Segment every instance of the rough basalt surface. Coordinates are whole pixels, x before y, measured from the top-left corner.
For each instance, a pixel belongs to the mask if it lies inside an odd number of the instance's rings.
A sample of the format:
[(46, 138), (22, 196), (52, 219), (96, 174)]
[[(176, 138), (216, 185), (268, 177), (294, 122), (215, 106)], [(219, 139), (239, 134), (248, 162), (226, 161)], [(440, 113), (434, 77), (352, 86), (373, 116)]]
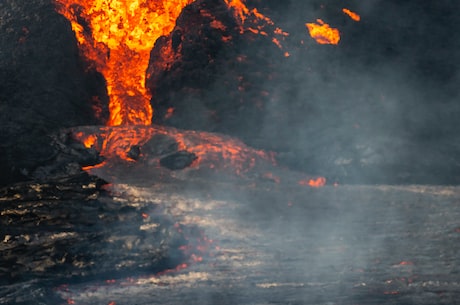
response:
[(151, 273), (174, 268), (185, 260), (184, 255), (178, 248), (187, 244), (180, 226), (176, 226), (173, 219), (161, 212), (161, 208), (150, 202), (135, 202), (133, 198), (129, 199), (107, 194), (103, 188), (105, 181), (83, 174), (44, 183), (23, 183), (15, 184), (0, 189), (1, 236), (0, 249), (0, 286), (9, 286), (31, 280), (47, 283), (60, 283), (92, 279), (106, 280), (125, 276), (130, 274)]

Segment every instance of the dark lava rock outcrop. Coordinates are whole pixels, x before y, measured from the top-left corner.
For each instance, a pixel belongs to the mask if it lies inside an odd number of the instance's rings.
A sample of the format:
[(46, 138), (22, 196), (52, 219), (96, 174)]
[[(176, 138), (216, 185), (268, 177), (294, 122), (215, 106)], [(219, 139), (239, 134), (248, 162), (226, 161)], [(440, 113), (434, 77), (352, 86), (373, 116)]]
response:
[(51, 144), (52, 140), (50, 134), (64, 127), (97, 123), (91, 101), (93, 95), (103, 95), (100, 88), (104, 88), (104, 81), (94, 72), (85, 72), (85, 64), (80, 60), (75, 37), (67, 20), (56, 12), (52, 0), (32, 0), (28, 1), (10, 0), (2, 0), (0, 4), (0, 127), (0, 184), (4, 184), (27, 179), (36, 168), (54, 157), (56, 152)]

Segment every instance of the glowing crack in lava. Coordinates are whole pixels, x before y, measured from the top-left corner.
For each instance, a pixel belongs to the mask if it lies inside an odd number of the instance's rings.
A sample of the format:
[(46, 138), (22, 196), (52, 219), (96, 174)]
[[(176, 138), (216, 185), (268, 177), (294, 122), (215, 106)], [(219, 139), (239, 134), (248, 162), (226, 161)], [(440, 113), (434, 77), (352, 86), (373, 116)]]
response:
[(337, 45), (340, 40), (340, 33), (338, 29), (332, 28), (326, 23), (320, 19), (316, 19), (317, 23), (307, 23), (305, 24), (308, 29), (310, 36), (315, 39), (318, 44), (330, 44)]
[(107, 84), (107, 91), (110, 99), (109, 104), (110, 117), (107, 125), (111, 126), (126, 125), (150, 125), (153, 113), (150, 103), (150, 94), (145, 87), (145, 77), (151, 50), (159, 37), (170, 33), (174, 27), (176, 20), (184, 7), (194, 1), (191, 0), (64, 0), (55, 0), (58, 12), (69, 20), (76, 35), (82, 54), (94, 68), (104, 76)]

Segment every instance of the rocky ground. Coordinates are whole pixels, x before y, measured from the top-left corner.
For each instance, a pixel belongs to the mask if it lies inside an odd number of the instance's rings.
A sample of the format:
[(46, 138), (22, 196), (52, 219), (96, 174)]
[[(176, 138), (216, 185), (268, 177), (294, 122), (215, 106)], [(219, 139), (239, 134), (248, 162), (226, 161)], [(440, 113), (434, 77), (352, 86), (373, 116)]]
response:
[[(212, 150), (178, 151), (179, 143), (168, 138), (126, 148), (131, 161), (91, 170), (92, 177), (80, 169), (104, 161), (97, 149), (86, 149), (74, 137), (75, 130), (97, 132), (104, 121), (106, 100), (103, 80), (81, 61), (69, 23), (55, 12), (50, 0), (7, 0), (0, 2), (0, 144), (0, 258), (0, 304), (174, 304), (186, 302), (196, 304), (456, 304), (458, 299), (459, 189), (454, 185), (459, 183), (458, 98), (458, 42), (449, 35), (458, 23), (455, 6), (439, 2), (428, 4), (410, 1), (401, 7), (395, 0), (348, 4), (363, 15), (361, 23), (352, 22), (332, 4), (289, 1), (284, 7), (274, 2), (251, 1), (291, 35), (284, 41), (289, 58), (266, 36), (245, 31), (241, 37), (237, 22), (222, 7), (223, 1), (200, 1), (183, 13), (174, 32), (156, 43), (149, 72), (149, 86), (156, 94), (152, 103), (160, 114), (174, 107), (171, 118), (155, 117), (157, 123), (187, 128), (172, 133), (190, 136), (196, 148), (220, 139), (244, 145), (243, 154), (256, 151), (252, 147), (275, 151), (276, 162), (266, 159), (246, 172), (208, 162), (208, 168), (196, 167), (197, 156)], [(337, 47), (320, 46), (310, 40), (302, 23), (322, 18), (343, 30), (343, 43)], [(179, 57), (160, 73), (162, 43), (171, 43)], [(300, 181), (313, 175), (326, 176), (329, 185), (315, 189)], [(197, 130), (218, 131), (223, 134), (207, 133), (211, 140), (201, 139)], [(252, 167), (251, 158), (241, 164)], [(166, 132), (169, 127), (155, 127)]]
[[(87, 199), (57, 200), (24, 198), (19, 206), (18, 201), (2, 197), (2, 219), (17, 219), (13, 222), (2, 224), (2, 230), (9, 233), (2, 237), (2, 279), (0, 304), (174, 304), (186, 302), (194, 304), (457, 304), (460, 288), (458, 277), (459, 212), (457, 187), (427, 186), (327, 186), (319, 189), (282, 182), (289, 180), (286, 172), (280, 183), (264, 180), (253, 180), (251, 184), (187, 179), (164, 184), (144, 179), (143, 183), (115, 183), (107, 188), (109, 196)], [(140, 264), (149, 252), (160, 241), (151, 235), (174, 231), (167, 223), (180, 225), (185, 246), (181, 248), (187, 254), (177, 261), (179, 268), (172, 272), (156, 273), (153, 260)], [(44, 258), (41, 251), (30, 250), (61, 243), (69, 245), (61, 249), (61, 261), (50, 270), (45, 267), (53, 265), (53, 257), (46, 257), (47, 264), (40, 264)], [(71, 254), (76, 251), (81, 255), (81, 264), (72, 264)], [(85, 267), (84, 258), (91, 258), (92, 265), (85, 275), (80, 273)], [(7, 261), (4, 254), (12, 252), (21, 243), (23, 248)], [(123, 265), (126, 256), (135, 256), (135, 265)], [(68, 219), (68, 228), (58, 231), (60, 219)], [(151, 225), (159, 223), (167, 230), (157, 230)], [(8, 281), (4, 275), (14, 272), (16, 277)], [(53, 213), (40, 214), (47, 207), (52, 207)], [(166, 242), (163, 246), (175, 247), (179, 244)], [(35, 229), (30, 232), (27, 223), (34, 224)], [(78, 210), (69, 209), (68, 204), (78, 206)], [(53, 227), (41, 233), (50, 222)], [(60, 218), (52, 217), (61, 209)], [(95, 238), (82, 238), (89, 234)]]
[(49, 0), (18, 1), (7, 0), (0, 3), (0, 124), (2, 132), (0, 136), (0, 166), (1, 170), (0, 183), (5, 184), (20, 180), (30, 179), (35, 169), (55, 157), (56, 153), (52, 144), (52, 134), (64, 127), (89, 124), (102, 123), (101, 120), (96, 119), (91, 97), (96, 94), (105, 83), (95, 73), (85, 72), (85, 64), (80, 60), (75, 38), (67, 20), (55, 12), (53, 2)]

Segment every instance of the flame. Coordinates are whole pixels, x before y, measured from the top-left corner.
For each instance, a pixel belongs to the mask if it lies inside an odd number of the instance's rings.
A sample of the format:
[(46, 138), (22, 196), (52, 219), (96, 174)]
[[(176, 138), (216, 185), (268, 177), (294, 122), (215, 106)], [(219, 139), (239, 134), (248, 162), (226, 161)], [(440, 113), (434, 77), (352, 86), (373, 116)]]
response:
[(357, 22), (359, 22), (361, 19), (360, 15), (346, 8), (344, 8), (341, 10), (353, 20)]
[(92, 64), (95, 69), (103, 75), (107, 83), (107, 89), (110, 100), (109, 105), (110, 117), (107, 125), (111, 126), (122, 125), (150, 125), (153, 113), (150, 103), (151, 95), (145, 87), (145, 72), (147, 68), (151, 51), (155, 42), (160, 36), (169, 34), (175, 26), (175, 22), (184, 7), (194, 0), (161, 0), (154, 1), (150, 0), (55, 0), (57, 5), (57, 11), (70, 21), (84, 57)]
[(326, 23), (322, 19), (317, 19), (317, 23), (307, 23), (305, 24), (309, 31), (311, 37), (316, 40), (317, 43), (322, 44), (332, 44), (337, 45), (340, 40), (340, 33), (338, 29), (332, 28)]

